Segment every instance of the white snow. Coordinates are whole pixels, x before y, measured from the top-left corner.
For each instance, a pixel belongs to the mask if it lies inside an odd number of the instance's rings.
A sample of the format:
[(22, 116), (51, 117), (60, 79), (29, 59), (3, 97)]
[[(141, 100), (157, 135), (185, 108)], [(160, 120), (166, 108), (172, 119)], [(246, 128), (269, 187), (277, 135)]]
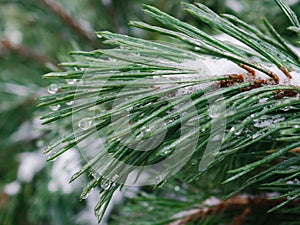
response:
[(49, 191), (53, 192), (60, 191), (66, 194), (70, 194), (71, 193), (75, 190), (77, 190), (81, 188), (81, 179), (79, 178), (74, 181), (75, 182), (69, 183), (70, 179), (74, 173), (78, 172), (81, 168), (80, 161), (80, 157), (78, 153), (75, 149), (70, 149), (60, 156), (57, 159), (54, 163), (51, 172), (51, 179), (49, 182), (48, 187)]
[(291, 71), (291, 76), (293, 77), (290, 82), (290, 84), (296, 86), (300, 87), (300, 73), (295, 71), (293, 71), (292, 73)]
[(261, 116), (261, 117), (257, 119), (254, 119), (253, 123), (254, 122), (253, 126), (260, 128), (268, 127), (272, 125), (273, 124), (275, 124), (285, 120), (285, 118), (280, 116), (281, 115), (275, 115), (271, 117), (269, 116)]
[[(200, 77), (227, 75), (235, 74), (239, 74), (246, 73), (247, 71), (229, 60), (220, 58), (209, 57), (199, 58), (195, 60), (188, 60), (184, 61), (180, 64), (181, 68), (194, 70), (198, 71), (198, 75), (192, 75), (196, 79)], [(278, 75), (279, 79), (279, 84), (289, 85), (300, 86), (300, 71), (294, 71), (290, 72), (292, 79), (288, 78), (276, 65), (272, 64), (265, 64), (261, 62), (261, 64), (267, 69)], [(229, 42), (233, 44), (238, 45), (244, 48), (248, 48), (251, 52), (251, 50), (248, 46), (226, 34), (220, 34), (215, 36), (216, 39)], [(270, 79), (270, 77), (261, 71), (255, 70), (257, 79)], [(183, 80), (187, 79), (191, 79), (191, 75), (177, 75), (173, 77)], [(297, 53), (300, 57), (300, 49), (294, 46), (289, 46)], [(207, 87), (207, 84), (203, 84), (205, 85), (193, 87), (197, 89)]]
[(94, 209), (98, 202), (100, 198), (99, 190), (100, 189), (96, 188), (92, 190), (91, 191), (87, 199), (86, 200), (86, 205), (85, 209), (78, 213), (78, 215), (76, 215), (75, 220), (76, 224), (83, 224), (94, 225), (98, 225), (97, 219), (94, 213)]
[(4, 35), (12, 44), (16, 45), (21, 44), (21, 43), (23, 39), (23, 34), (16, 26), (12, 25), (10, 26), (8, 26), (4, 33)]
[(12, 182), (10, 183), (5, 185), (3, 189), (4, 193), (10, 196), (12, 196), (18, 194), (21, 188), (21, 186), (19, 182), (17, 181)]
[(235, 45), (245, 48), (247, 48), (247, 50), (252, 51), (251, 48), (246, 45), (240, 41), (231, 36), (228, 36), (230, 35), (224, 33), (220, 33), (220, 34), (214, 36), (214, 38), (218, 39), (219, 41), (228, 42)]
[(244, 7), (242, 3), (240, 2), (242, 1), (234, 0), (227, 0), (226, 2), (226, 6), (230, 8), (231, 9), (236, 12), (240, 12), (242, 11)]
[[(209, 82), (198, 84), (196, 81), (202, 78), (206, 78), (214, 76), (223, 76), (237, 74), (243, 74), (245, 79), (247, 80), (253, 81), (254, 77), (248, 74), (249, 72), (229, 60), (222, 58), (208, 57), (208, 56), (204, 58), (200, 57), (194, 60), (186, 60), (179, 64), (179, 67), (183, 69), (197, 71), (197, 74), (184, 74), (172, 75), (154, 76), (155, 81), (162, 81), (166, 82), (168, 79), (170, 82), (179, 81), (188, 81), (195, 82), (195, 84), (191, 86), (179, 89), (176, 93), (177, 96), (181, 96), (192, 93), (198, 90), (203, 89), (214, 84), (214, 82)], [(270, 64), (265, 64), (261, 63), (265, 68), (269, 70), (278, 75), (279, 80), (279, 84), (285, 85), (289, 85), (300, 86), (300, 72), (294, 71), (290, 72), (292, 78), (288, 78), (277, 66)], [(272, 80), (272, 78), (266, 74), (260, 71), (254, 69), (255, 73), (255, 79), (261, 80)], [(155, 86), (161, 89), (168, 88), (172, 87), (175, 84), (157, 84)], [(226, 40), (235, 41), (235, 39), (233, 39), (228, 36), (230, 38)], [(223, 35), (222, 39), (227, 39)]]
[(213, 197), (206, 199), (203, 203), (204, 205), (209, 206), (215, 206), (220, 204), (221, 202), (221, 200), (220, 199), (215, 197)]
[(299, 0), (286, 0), (287, 4), (289, 5), (293, 5), (299, 2)]
[(10, 137), (10, 138), (13, 142), (26, 141), (30, 141), (38, 138), (43, 135), (43, 131), (41, 129), (41, 120), (37, 118), (36, 118), (32, 121), (27, 121), (22, 124), (17, 131), (13, 133)]
[(102, 0), (102, 3), (106, 6), (110, 5), (112, 1), (110, 0)]
[[(178, 213), (172, 216), (172, 218), (176, 218), (174, 219), (179, 218), (186, 217), (197, 213), (199, 212), (199, 208), (194, 208), (196, 209), (191, 209), (184, 211)], [(178, 224), (176, 223), (170, 223), (173, 225)], [(205, 208), (201, 209), (204, 210), (205, 210)]]
[(223, 75), (236, 74), (245, 73), (245, 70), (238, 66), (234, 63), (226, 59), (220, 59), (207, 57), (203, 60), (202, 61), (206, 67), (207, 67), (210, 72), (210, 74), (215, 76), (218, 75), (218, 76)]
[(102, 220), (101, 220), (100, 224), (98, 224), (97, 219), (94, 213), (94, 209), (101, 197), (99, 188), (94, 188), (90, 193), (86, 201), (87, 205), (85, 209), (80, 212), (76, 217), (75, 219), (76, 223), (82, 224), (97, 225), (108, 225), (108, 220), (114, 205), (119, 204), (123, 201), (124, 197), (124, 193), (118, 190), (115, 192), (110, 202)]
[(18, 169), (18, 174), (17, 176), (19, 181), (24, 182), (31, 182), (36, 173), (40, 171), (45, 165), (45, 157), (41, 151), (38, 151), (34, 152), (28, 152), (22, 153), (19, 155), (20, 165)]

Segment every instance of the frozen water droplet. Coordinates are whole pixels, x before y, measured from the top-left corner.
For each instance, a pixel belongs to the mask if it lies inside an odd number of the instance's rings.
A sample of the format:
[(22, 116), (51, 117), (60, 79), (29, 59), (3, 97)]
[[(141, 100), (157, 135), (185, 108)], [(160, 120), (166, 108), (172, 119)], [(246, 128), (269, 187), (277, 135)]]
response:
[(175, 186), (174, 190), (175, 188), (175, 191), (179, 191), (180, 189), (180, 187), (179, 186)]
[(268, 98), (261, 98), (260, 100), (259, 98), (259, 103), (263, 103), (267, 102)]
[(131, 107), (127, 108), (126, 111), (130, 113), (133, 109), (132, 105)]
[(100, 185), (102, 189), (107, 190), (111, 187), (111, 183), (110, 180), (106, 179), (107, 178), (103, 178), (101, 181), (101, 184)]
[(72, 85), (76, 84), (75, 83), (75, 79), (68, 79), (66, 80), (67, 84)]
[(162, 183), (163, 179), (163, 176), (157, 176), (154, 181), (155, 183), (155, 185), (160, 185), (158, 184)]
[(44, 141), (43, 140), (39, 140), (36, 142), (36, 146), (39, 148), (43, 147), (44, 145)]
[(252, 137), (252, 139), (255, 139), (261, 136), (263, 134), (259, 133), (255, 133)]
[(48, 92), (51, 94), (55, 94), (57, 92), (59, 88), (57, 84), (51, 84), (48, 88)]
[(78, 85), (82, 85), (83, 83), (84, 82), (80, 79), (74, 79), (74, 84)]
[(70, 102), (66, 102), (66, 105), (70, 106), (73, 105), (74, 101), (68, 101)]
[(138, 139), (144, 139), (145, 137), (146, 134), (147, 136), (147, 133), (151, 131), (150, 127), (143, 127), (142, 126), (141, 131), (136, 137)]
[(163, 152), (162, 153), (163, 156), (166, 156), (170, 154), (173, 150), (174, 149), (168, 149)]
[(265, 115), (266, 116), (262, 116), (258, 119), (255, 119), (253, 120), (254, 124), (252, 124), (256, 127), (261, 128), (268, 127), (273, 124), (276, 124), (277, 123), (285, 120), (285, 118), (280, 116), (280, 115), (269, 116)]
[(93, 189), (92, 189), (89, 191), (85, 192), (81, 194), (80, 198), (83, 199), (87, 199), (90, 193)]
[(194, 159), (192, 160), (191, 161), (191, 165), (196, 165), (198, 162), (198, 160)]
[(78, 123), (78, 127), (82, 129), (82, 130), (86, 130), (90, 128), (92, 126), (93, 122), (92, 118), (88, 118), (90, 117), (86, 118), (85, 118), (79, 121)]
[(49, 106), (51, 110), (55, 111), (59, 110), (61, 106), (60, 105), (60, 104), (56, 105), (53, 105)]
[(111, 62), (116, 62), (117, 60), (113, 58), (109, 58), (107, 59)]
[(285, 106), (285, 107), (281, 109), (284, 111), (288, 111), (292, 108), (289, 106)]
[(238, 129), (233, 133), (237, 136), (238, 136), (242, 133), (243, 129)]

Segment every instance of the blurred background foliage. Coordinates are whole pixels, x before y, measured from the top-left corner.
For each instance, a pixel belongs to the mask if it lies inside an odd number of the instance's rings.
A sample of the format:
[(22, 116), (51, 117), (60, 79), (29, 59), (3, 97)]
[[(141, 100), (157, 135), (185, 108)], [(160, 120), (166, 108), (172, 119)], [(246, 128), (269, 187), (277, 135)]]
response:
[[(42, 109), (36, 109), (38, 97), (46, 94), (47, 88), (50, 84), (41, 79), (41, 75), (50, 71), (65, 70), (56, 64), (62, 61), (69, 60), (67, 52), (75, 50), (89, 50), (105, 46), (94, 36), (94, 31), (107, 30), (114, 32), (128, 34), (149, 39), (162, 39), (159, 35), (142, 31), (127, 25), (130, 20), (136, 20), (156, 23), (141, 12), (142, 4), (151, 4), (181, 19), (198, 26), (206, 26), (198, 21), (184, 13), (181, 9), (180, 0), (96, 0), (29, 0), (25, 1), (17, 0), (0, 0), (0, 165), (0, 225), (39, 225), (97, 224), (93, 216), (92, 203), (88, 201), (80, 202), (78, 197), (82, 186), (69, 188), (61, 180), (54, 183), (55, 169), (67, 170), (67, 177), (61, 177), (66, 183), (74, 171), (73, 167), (68, 166), (68, 160), (74, 162), (74, 155), (64, 158), (65, 162), (44, 163), (45, 157), (41, 154), (49, 138), (60, 135), (60, 131), (51, 129), (51, 126), (41, 127), (39, 119)], [(258, 26), (263, 16), (267, 16), (279, 32), (288, 37), (289, 33), (284, 30), (288, 23), (286, 18), (274, 4), (274, 0), (198, 0), (219, 13), (232, 13)], [(300, 12), (300, 5), (298, 0), (290, 0), (289, 3), (295, 12)], [(82, 213), (89, 210), (89, 214)], [(185, 2), (194, 2), (189, 0)]]

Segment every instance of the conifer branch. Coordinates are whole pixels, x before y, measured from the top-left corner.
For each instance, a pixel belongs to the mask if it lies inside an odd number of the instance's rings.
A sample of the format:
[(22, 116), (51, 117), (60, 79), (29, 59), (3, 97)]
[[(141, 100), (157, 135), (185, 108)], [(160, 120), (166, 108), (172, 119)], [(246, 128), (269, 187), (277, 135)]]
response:
[[(242, 208), (242, 213), (230, 221), (235, 225), (242, 223), (253, 207), (260, 205), (272, 210), (287, 209), (296, 202), (294, 210), (299, 210), (298, 200), (300, 196), (297, 179), (300, 173), (298, 149), (300, 145), (299, 107), (300, 85), (297, 72), (300, 67), (297, 54), (269, 23), (264, 23), (270, 33), (265, 33), (250, 26), (231, 16), (218, 15), (207, 7), (199, 3), (185, 5), (186, 11), (202, 21), (238, 40), (240, 44), (224, 42), (202, 30), (167, 14), (152, 6), (144, 6), (144, 12), (161, 23), (155, 26), (140, 22), (130, 22), (136, 27), (160, 33), (173, 43), (160, 43), (108, 32), (97, 32), (98, 37), (105, 39), (105, 43), (113, 45), (111, 49), (96, 50), (90, 52), (78, 51), (71, 54), (82, 60), (61, 64), (74, 69), (66, 72), (55, 72), (44, 75), (44, 79), (61, 79), (60, 91), (51, 95), (41, 98), (41, 106), (56, 106), (76, 98), (75, 105), (56, 110), (42, 117), (45, 124), (72, 116), (76, 124), (72, 126), (74, 130), (51, 145), (44, 152), (50, 154), (49, 160), (53, 160), (75, 146), (80, 144), (80, 150), (94, 156), (71, 178), (72, 182), (84, 173), (94, 174), (91, 181), (83, 191), (83, 198), (92, 189), (100, 185), (102, 197), (95, 209), (100, 221), (115, 191), (126, 183), (134, 170), (132, 166), (141, 168), (172, 158), (173, 162), (164, 164), (165, 171), (151, 174), (149, 179), (155, 187), (160, 185), (179, 168), (184, 182), (191, 183), (205, 177), (214, 184), (214, 174), (220, 179), (220, 185), (226, 186), (228, 191), (222, 190), (222, 194), (228, 199), (210, 208), (200, 208), (185, 221), (179, 221), (179, 225), (208, 212), (219, 213), (221, 209), (236, 207)], [(255, 186), (258, 195), (243, 196), (239, 194)], [(276, 199), (268, 200), (261, 193), (280, 192)], [(218, 67), (225, 68), (224, 62), (229, 64), (236, 72), (217, 71)], [(90, 148), (91, 143), (96, 143), (99, 139), (98, 133), (104, 140), (100, 148)], [(158, 145), (149, 137), (163, 138)], [(163, 218), (159, 224), (165, 224), (173, 218)], [(200, 162), (198, 166), (189, 166), (190, 161)], [(181, 133), (187, 124), (186, 134)], [(182, 162), (187, 164), (180, 168)], [(284, 12), (291, 14), (290, 10)], [(137, 174), (142, 174), (142, 169)]]
[[(285, 201), (285, 199), (269, 199), (268, 194), (262, 196), (248, 195), (237, 195), (232, 197), (225, 200), (221, 200), (213, 197), (213, 199), (209, 199), (200, 204), (200, 207), (195, 207), (189, 210), (187, 209), (186, 211), (177, 213), (174, 217), (179, 217), (183, 215), (181, 218), (170, 223), (167, 225), (182, 225), (189, 224), (189, 222), (202, 220), (211, 215), (224, 214), (233, 209), (236, 210), (241, 210), (243, 213), (233, 218), (233, 220), (229, 225), (242, 225), (244, 221), (246, 216), (254, 210), (259, 210), (266, 211)], [(300, 201), (298, 200), (289, 203), (286, 207), (291, 207), (299, 206)]]
[(23, 57), (35, 61), (33, 62), (37, 62), (43, 65), (47, 65), (53, 68), (58, 68), (57, 63), (56, 61), (50, 58), (49, 57), (38, 52), (29, 47), (12, 43), (10, 40), (5, 38), (0, 43), (0, 47), (4, 53), (7, 52), (12, 52), (17, 54)]
[(96, 36), (93, 31), (88, 28), (72, 17), (69, 13), (65, 11), (61, 5), (57, 2), (52, 0), (38, 0), (40, 3), (46, 7), (56, 15), (69, 27), (77, 34), (87, 41), (91, 46), (95, 43), (96, 39)]

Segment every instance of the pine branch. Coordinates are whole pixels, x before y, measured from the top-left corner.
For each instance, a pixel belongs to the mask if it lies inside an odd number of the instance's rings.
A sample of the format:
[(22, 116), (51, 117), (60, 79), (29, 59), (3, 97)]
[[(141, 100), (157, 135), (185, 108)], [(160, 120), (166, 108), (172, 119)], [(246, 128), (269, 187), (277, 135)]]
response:
[[(58, 106), (75, 98), (74, 106), (57, 109), (42, 117), (45, 124), (72, 117), (74, 124), (69, 124), (74, 130), (51, 145), (45, 152), (50, 154), (49, 160), (53, 160), (76, 145), (86, 157), (87, 163), (71, 178), (72, 182), (84, 173), (92, 174), (91, 181), (83, 191), (82, 198), (86, 198), (91, 189), (100, 186), (102, 196), (95, 210), (100, 221), (115, 191), (124, 186), (135, 171), (137, 181), (147, 166), (163, 162), (160, 167), (163, 171), (153, 169), (147, 172), (147, 184), (157, 187), (177, 172), (182, 173), (181, 180), (192, 183), (206, 176), (210, 177), (217, 176), (226, 188), (226, 192), (218, 185), (221, 194), (228, 198), (221, 204), (242, 206), (242, 213), (235, 218), (232, 224), (240, 224), (250, 212), (249, 204), (264, 205), (267, 199), (258, 197), (263, 188), (265, 192), (279, 192), (276, 200), (268, 200), (268, 206), (274, 206), (273, 210), (285, 209), (300, 197), (300, 192), (294, 179), (298, 178), (300, 173), (298, 149), (300, 145), (299, 107), (300, 101), (299, 56), (266, 20), (267, 34), (232, 16), (226, 15), (218, 15), (202, 4), (185, 4), (186, 11), (202, 21), (238, 40), (239, 44), (224, 42), (200, 29), (177, 19), (151, 6), (144, 6), (144, 11), (163, 25), (155, 26), (140, 22), (131, 22), (134, 26), (159, 33), (173, 42), (159, 43), (107, 32), (97, 32), (98, 37), (106, 40), (114, 48), (87, 52), (79, 51), (71, 53), (79, 61), (61, 64), (74, 69), (66, 72), (55, 72), (44, 75), (44, 79), (59, 79), (63, 81), (52, 95), (41, 98), (41, 106)], [(235, 199), (230, 196), (254, 189), (258, 196)], [(163, 218), (158, 224), (170, 223), (173, 218)], [(233, 72), (223, 71), (226, 64)], [(285, 10), (286, 14), (291, 15), (290, 10)], [(294, 210), (299, 210), (299, 204)]]
[(56, 15), (69, 27), (80, 36), (87, 41), (90, 45), (94, 46), (96, 39), (96, 37), (92, 30), (89, 29), (71, 16), (68, 12), (66, 12), (63, 8), (58, 2), (51, 0), (37, 0), (43, 5), (48, 8), (47, 9), (51, 11)]
[(57, 62), (49, 57), (38, 52), (33, 50), (33, 49), (26, 46), (18, 45), (14, 44), (7, 39), (3, 39), (0, 44), (0, 47), (4, 53), (7, 52), (13, 52), (25, 58), (27, 58), (36, 62), (38, 62), (43, 65), (46, 65), (53, 68), (58, 68), (57, 66)]
[[(201, 220), (208, 216), (220, 214), (225, 214), (229, 211), (233, 209), (237, 210), (237, 209), (242, 211), (242, 214), (235, 217), (230, 225), (240, 225), (244, 224), (245, 218), (250, 213), (254, 210), (259, 210), (259, 208), (263, 209), (268, 209), (272, 208), (285, 201), (285, 199), (276, 199), (270, 200), (268, 195), (261, 196), (245, 195), (237, 195), (232, 197), (225, 200), (221, 200), (216, 198), (208, 199), (199, 205), (203, 207), (195, 207), (189, 210), (183, 211), (185, 212), (180, 212), (173, 216), (173, 218), (181, 217), (179, 219), (174, 221), (168, 224), (171, 225), (183, 225), (196, 220), (196, 221)], [(295, 205), (299, 205), (299, 200), (289, 203), (288, 207), (294, 207)]]

